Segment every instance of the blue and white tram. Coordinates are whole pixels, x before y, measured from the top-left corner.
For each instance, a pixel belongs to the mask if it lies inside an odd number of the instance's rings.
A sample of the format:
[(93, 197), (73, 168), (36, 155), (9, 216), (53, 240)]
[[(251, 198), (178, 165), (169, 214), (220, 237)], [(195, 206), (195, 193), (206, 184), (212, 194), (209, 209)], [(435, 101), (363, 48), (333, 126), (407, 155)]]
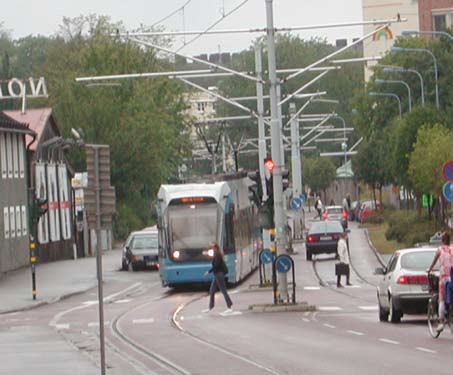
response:
[(209, 282), (211, 276), (207, 278), (203, 275), (211, 266), (212, 256), (208, 250), (211, 242), (216, 241), (224, 251), (226, 264), (229, 270), (227, 277), (229, 283), (237, 283), (258, 267), (259, 240), (255, 217), (256, 212), (249, 199), (248, 187), (253, 182), (246, 177), (219, 182), (172, 185), (162, 185), (159, 190), (157, 207), (158, 215), (159, 243), (159, 271), (163, 286), (173, 287), (187, 283)]

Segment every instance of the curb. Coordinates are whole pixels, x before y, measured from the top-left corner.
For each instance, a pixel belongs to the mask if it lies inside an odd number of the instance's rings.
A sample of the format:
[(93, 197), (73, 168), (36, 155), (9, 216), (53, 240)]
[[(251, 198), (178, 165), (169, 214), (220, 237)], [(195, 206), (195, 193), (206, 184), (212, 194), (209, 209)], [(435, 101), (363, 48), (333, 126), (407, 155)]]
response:
[(311, 312), (316, 311), (316, 307), (314, 305), (310, 305), (306, 302), (300, 302), (302, 303), (290, 304), (283, 304), (279, 305), (269, 304), (257, 304), (249, 305), (248, 309), (254, 312)]
[(365, 233), (368, 244), (370, 248), (371, 248), (380, 264), (385, 267), (385, 263), (381, 255), (378, 251), (374, 246), (370, 239), (368, 229), (366, 228), (364, 228)]

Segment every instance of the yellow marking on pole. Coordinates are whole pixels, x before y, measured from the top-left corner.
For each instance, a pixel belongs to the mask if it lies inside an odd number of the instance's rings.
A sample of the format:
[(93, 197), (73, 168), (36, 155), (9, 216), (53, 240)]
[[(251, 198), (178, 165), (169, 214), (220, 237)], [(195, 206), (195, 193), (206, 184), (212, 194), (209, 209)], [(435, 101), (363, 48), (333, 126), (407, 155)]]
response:
[(31, 256), (33, 257), (30, 257), (30, 261), (33, 263), (34, 263), (38, 260), (37, 259), (35, 256)]
[(36, 243), (35, 242), (31, 242), (29, 246), (31, 250), (35, 250), (36, 248)]

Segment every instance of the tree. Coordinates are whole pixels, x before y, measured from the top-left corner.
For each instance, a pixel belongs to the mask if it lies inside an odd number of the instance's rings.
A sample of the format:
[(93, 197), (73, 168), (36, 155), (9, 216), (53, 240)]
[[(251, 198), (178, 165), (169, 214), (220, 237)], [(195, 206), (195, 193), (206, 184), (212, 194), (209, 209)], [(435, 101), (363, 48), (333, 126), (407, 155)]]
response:
[(304, 162), (304, 180), (306, 185), (310, 186), (311, 190), (316, 192), (323, 191), (324, 195), (324, 201), (326, 198), (326, 190), (334, 181), (336, 177), (336, 169), (334, 164), (329, 158), (319, 157), (315, 159), (306, 159)]
[[(419, 196), (421, 193), (432, 194), (438, 197), (442, 197), (442, 188), (445, 180), (442, 174), (442, 168), (445, 162), (449, 160), (453, 160), (453, 146), (452, 148), (453, 131), (446, 129), (442, 124), (436, 124), (433, 126), (424, 126), (419, 129), (417, 133), (417, 140), (409, 157), (408, 174), (414, 188)], [(443, 217), (445, 220), (445, 212), (443, 212)]]

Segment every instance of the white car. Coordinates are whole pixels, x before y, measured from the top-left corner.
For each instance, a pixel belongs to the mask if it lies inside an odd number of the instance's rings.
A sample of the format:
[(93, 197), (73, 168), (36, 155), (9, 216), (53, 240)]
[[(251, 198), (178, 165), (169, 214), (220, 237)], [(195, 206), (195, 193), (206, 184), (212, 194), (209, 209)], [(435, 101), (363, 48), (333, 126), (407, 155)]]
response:
[(386, 267), (381, 267), (376, 269), (375, 274), (382, 276), (377, 287), (377, 294), (379, 309), (379, 317), (380, 321), (387, 321), (390, 316), (390, 322), (395, 323), (399, 322), (404, 314), (413, 314), (426, 313), (428, 300), (430, 296), (428, 288), (428, 280), (426, 270), (431, 264), (437, 249), (434, 247), (420, 247), (397, 250), (393, 253)]

